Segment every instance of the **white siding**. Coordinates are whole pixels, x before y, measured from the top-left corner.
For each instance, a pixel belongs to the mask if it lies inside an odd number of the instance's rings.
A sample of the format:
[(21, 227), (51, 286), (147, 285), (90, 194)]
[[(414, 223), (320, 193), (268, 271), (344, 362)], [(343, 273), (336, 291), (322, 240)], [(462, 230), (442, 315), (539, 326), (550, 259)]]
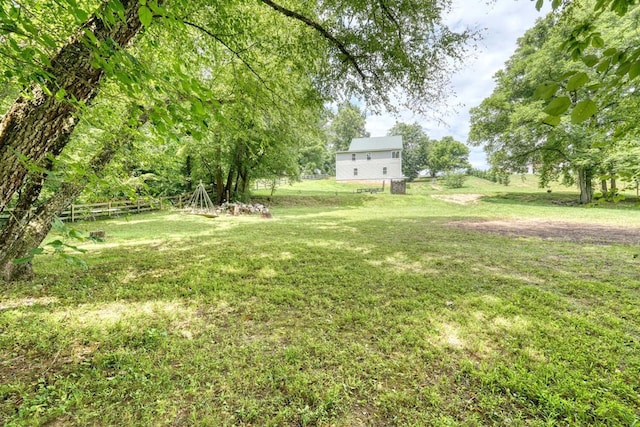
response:
[[(352, 161), (352, 152), (342, 152), (336, 154), (336, 180), (374, 180), (399, 179), (403, 177), (401, 156), (397, 159), (392, 158), (392, 150), (388, 151), (356, 152), (356, 161)], [(371, 160), (367, 160), (367, 153), (371, 153)], [(387, 174), (383, 175), (383, 169), (387, 167)], [(357, 176), (354, 176), (354, 171), (357, 167), (358, 172)]]

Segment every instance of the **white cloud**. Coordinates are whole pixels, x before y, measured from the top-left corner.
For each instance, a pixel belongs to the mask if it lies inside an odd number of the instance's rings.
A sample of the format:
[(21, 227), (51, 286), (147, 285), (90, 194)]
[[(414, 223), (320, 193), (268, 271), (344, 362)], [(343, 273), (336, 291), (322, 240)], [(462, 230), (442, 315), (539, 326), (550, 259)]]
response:
[[(498, 0), (487, 1), (454, 0), (451, 12), (446, 19), (446, 23), (452, 28), (460, 30), (467, 27), (482, 30), (483, 38), (476, 53), (452, 79), (453, 94), (448, 101), (448, 105), (441, 107), (444, 125), (434, 120), (418, 116), (407, 111), (401, 112), (398, 118), (387, 114), (368, 117), (366, 127), (372, 136), (383, 136), (398, 121), (412, 123), (416, 121), (421, 124), (431, 138), (438, 139), (449, 134), (461, 142), (466, 142), (469, 130), (469, 109), (481, 103), (483, 99), (490, 95), (494, 87), (493, 75), (502, 68), (505, 62), (515, 50), (517, 39), (533, 26), (536, 19), (542, 17), (549, 10), (548, 6), (541, 12), (536, 11), (533, 1)], [(471, 147), (470, 161), (475, 168), (487, 168), (485, 156), (481, 148)], [(452, 107), (458, 111), (450, 112)]]

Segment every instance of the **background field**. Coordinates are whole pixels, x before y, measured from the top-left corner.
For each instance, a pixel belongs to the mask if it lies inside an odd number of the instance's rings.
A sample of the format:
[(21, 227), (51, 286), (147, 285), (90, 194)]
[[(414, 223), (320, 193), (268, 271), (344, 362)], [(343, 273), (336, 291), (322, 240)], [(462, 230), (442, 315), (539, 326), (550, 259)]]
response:
[(640, 420), (640, 212), (634, 201), (586, 208), (571, 204), (578, 194), (557, 187), (550, 193), (536, 188), (535, 180), (513, 180), (509, 188), (470, 177), (465, 188), (452, 192), (430, 182), (412, 183), (406, 196), (354, 194), (354, 188), (329, 181), (304, 182), (257, 195), (272, 208), (273, 219), (250, 216), (207, 218), (172, 211), (80, 224), (80, 229), (105, 229), (106, 243), (85, 243), (88, 271), (71, 268), (58, 258), (40, 257), (35, 263), (36, 280), (4, 286), (0, 302), (0, 423), (11, 425), (294, 425), (632, 425)]

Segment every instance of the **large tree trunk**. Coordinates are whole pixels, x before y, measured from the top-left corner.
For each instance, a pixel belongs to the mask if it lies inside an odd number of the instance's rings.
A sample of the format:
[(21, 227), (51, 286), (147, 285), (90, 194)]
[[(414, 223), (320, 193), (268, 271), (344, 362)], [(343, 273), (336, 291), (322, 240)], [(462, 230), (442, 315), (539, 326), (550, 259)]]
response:
[(249, 175), (248, 168), (244, 168), (242, 175), (241, 173), (242, 182), (241, 189), (241, 197), (246, 200), (248, 193), (247, 195), (249, 180)]
[(593, 178), (591, 169), (582, 167), (578, 169), (578, 183), (580, 190), (580, 204), (588, 204), (592, 202), (592, 193), (593, 195), (592, 180)]
[[(36, 241), (27, 238), (27, 231), (35, 213), (34, 209), (48, 175), (53, 170), (53, 158), (49, 157), (42, 162), (40, 171), (30, 174), (19, 195), (17, 203), (8, 221), (0, 232), (0, 277), (7, 281), (14, 280), (19, 277), (26, 278), (30, 277), (32, 273), (31, 264), (15, 264), (13, 260), (26, 256), (30, 249), (38, 247), (46, 235), (40, 240)], [(60, 138), (52, 153), (53, 157), (59, 155), (62, 147), (66, 144), (67, 138)]]
[(230, 202), (232, 195), (233, 178), (235, 174), (234, 166), (230, 166), (227, 176), (226, 185), (225, 183), (224, 191), (224, 195), (223, 197), (225, 202)]
[(222, 204), (224, 200), (224, 193), (225, 191), (223, 173), (221, 165), (218, 165), (216, 169), (215, 180), (216, 178), (216, 186), (215, 184), (217, 203)]
[[(26, 257), (31, 249), (39, 246), (46, 237), (51, 229), (54, 217), (64, 211), (83, 191), (85, 184), (76, 182), (64, 182), (55, 194), (34, 211), (28, 210), (15, 210), (11, 219), (0, 235), (0, 268), (4, 281), (10, 281), (29, 278), (32, 273), (31, 263), (15, 264), (14, 260), (19, 258)], [(113, 157), (116, 148), (111, 144), (105, 148), (92, 159), (90, 167), (94, 172), (100, 172)], [(32, 198), (35, 191), (40, 192), (33, 186), (29, 186), (20, 199)]]
[[(138, 0), (120, 0), (125, 9), (124, 21), (117, 17), (109, 17), (115, 20), (111, 23), (104, 22), (102, 17), (113, 13), (108, 2), (80, 28), (76, 35), (67, 43), (51, 61), (51, 66), (44, 71), (52, 78), (45, 84), (47, 90), (41, 86), (33, 86), (29, 95), (18, 98), (0, 121), (0, 211), (4, 210), (13, 196), (23, 185), (27, 175), (27, 163), (39, 164), (47, 155), (51, 154), (57, 142), (68, 139), (77, 124), (78, 108), (68, 100), (72, 99), (79, 103), (88, 103), (94, 98), (98, 90), (99, 84), (105, 73), (103, 69), (95, 68), (92, 64), (96, 48), (92, 48), (92, 43), (85, 36), (86, 31), (92, 32), (97, 40), (105, 46), (117, 45), (125, 47), (141, 29), (141, 24), (138, 14)], [(54, 96), (62, 88), (66, 94), (66, 99), (60, 101)], [(100, 52), (101, 57), (108, 60), (114, 51), (106, 50)]]
[[(12, 281), (20, 279), (27, 279), (32, 276), (32, 266), (31, 262), (16, 264), (14, 260), (28, 256), (31, 249), (36, 248), (42, 243), (51, 229), (54, 218), (62, 213), (82, 192), (86, 185), (87, 180), (77, 180), (73, 182), (64, 182), (52, 196), (34, 210), (33, 207), (41, 193), (47, 174), (43, 172), (32, 178), (21, 194), (10, 219), (0, 234), (0, 276), (6, 281)], [(130, 133), (125, 132), (123, 136), (107, 143), (103, 147), (89, 162), (88, 171), (99, 176), (119, 149), (131, 141)], [(148, 115), (144, 112), (139, 118), (139, 126), (143, 125), (148, 119)], [(49, 160), (47, 170), (51, 169), (53, 163)]]

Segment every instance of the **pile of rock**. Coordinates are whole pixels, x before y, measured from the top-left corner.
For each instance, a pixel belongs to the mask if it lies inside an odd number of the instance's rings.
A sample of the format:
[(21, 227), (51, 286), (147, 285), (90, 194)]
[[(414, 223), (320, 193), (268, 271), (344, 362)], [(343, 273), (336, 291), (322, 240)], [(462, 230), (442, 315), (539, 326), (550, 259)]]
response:
[(271, 213), (267, 207), (261, 204), (245, 204), (240, 202), (228, 203), (225, 202), (221, 205), (216, 207), (216, 213), (219, 215), (223, 214), (232, 215), (258, 214), (264, 217), (271, 217)]

